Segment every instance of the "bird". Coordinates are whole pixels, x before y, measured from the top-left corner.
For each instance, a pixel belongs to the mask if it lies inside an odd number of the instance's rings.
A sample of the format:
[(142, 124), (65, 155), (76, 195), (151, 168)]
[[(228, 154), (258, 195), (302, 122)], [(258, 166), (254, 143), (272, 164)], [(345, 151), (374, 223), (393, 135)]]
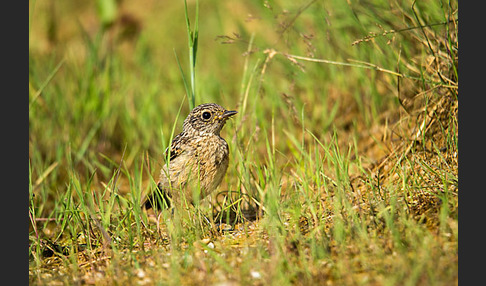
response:
[(227, 120), (239, 112), (232, 110), (228, 110), (215, 103), (204, 103), (193, 108), (184, 121), (181, 132), (174, 137), (170, 145), (165, 151), (165, 156), (169, 160), (161, 169), (157, 187), (154, 191), (141, 202), (145, 209), (171, 207), (171, 200), (175, 205), (185, 201), (194, 204), (194, 200), (202, 200), (213, 192), (221, 183), (229, 165), (229, 148), (227, 142), (221, 137), (220, 133)]

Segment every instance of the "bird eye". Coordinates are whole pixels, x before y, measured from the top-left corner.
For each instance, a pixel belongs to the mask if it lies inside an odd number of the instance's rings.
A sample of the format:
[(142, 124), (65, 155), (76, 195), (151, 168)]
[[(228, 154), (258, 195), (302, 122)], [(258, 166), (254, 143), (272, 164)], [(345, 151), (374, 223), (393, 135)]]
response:
[(210, 119), (211, 117), (211, 113), (207, 111), (206, 111), (202, 113), (202, 118), (206, 120)]

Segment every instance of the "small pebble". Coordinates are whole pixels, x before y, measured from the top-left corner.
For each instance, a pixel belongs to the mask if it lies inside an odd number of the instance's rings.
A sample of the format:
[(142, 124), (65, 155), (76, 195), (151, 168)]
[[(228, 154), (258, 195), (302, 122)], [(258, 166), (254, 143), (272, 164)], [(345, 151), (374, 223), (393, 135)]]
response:
[(251, 270), (253, 271), (250, 271), (250, 276), (251, 274), (252, 278), (256, 279), (260, 279), (261, 278), (261, 274), (259, 272), (255, 271)]

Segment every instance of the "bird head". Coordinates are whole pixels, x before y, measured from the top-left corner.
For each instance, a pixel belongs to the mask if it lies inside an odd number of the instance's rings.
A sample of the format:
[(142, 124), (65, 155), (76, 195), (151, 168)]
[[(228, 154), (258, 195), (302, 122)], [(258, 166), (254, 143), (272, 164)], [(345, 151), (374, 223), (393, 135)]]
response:
[(237, 111), (229, 111), (217, 104), (213, 103), (205, 103), (207, 104), (202, 104), (194, 108), (189, 114), (185, 120), (183, 126), (183, 131), (188, 131), (191, 129), (200, 133), (205, 134), (213, 134), (218, 135), (228, 119), (237, 113)]

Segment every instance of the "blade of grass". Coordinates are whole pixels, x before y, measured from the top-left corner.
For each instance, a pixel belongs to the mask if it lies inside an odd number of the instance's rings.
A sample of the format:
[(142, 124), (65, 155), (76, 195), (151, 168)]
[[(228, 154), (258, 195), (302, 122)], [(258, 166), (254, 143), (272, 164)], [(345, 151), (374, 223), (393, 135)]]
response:
[(57, 73), (64, 63), (65, 62), (65, 58), (64, 57), (49, 75), (47, 78), (33, 97), (30, 103), (29, 104), (29, 111), (32, 105), (37, 99), (40, 96), (42, 92)]
[(196, 10), (194, 31), (192, 31), (188, 14), (187, 4), (187, 0), (184, 0), (185, 11), (185, 15), (187, 31), (188, 39), (189, 61), (190, 66), (191, 86), (191, 100), (189, 101), (191, 110), (195, 107), (196, 83), (196, 76), (195, 72), (196, 64), (198, 43), (199, 37), (198, 38), (199, 31), (198, 27), (199, 17), (199, 2), (200, 1), (196, 0)]
[(194, 108), (195, 104), (193, 96), (191, 96), (191, 90), (190, 90), (180, 62), (179, 59), (179, 58), (175, 50), (174, 51), (179, 70), (180, 71), (184, 86), (188, 100), (191, 109)]

